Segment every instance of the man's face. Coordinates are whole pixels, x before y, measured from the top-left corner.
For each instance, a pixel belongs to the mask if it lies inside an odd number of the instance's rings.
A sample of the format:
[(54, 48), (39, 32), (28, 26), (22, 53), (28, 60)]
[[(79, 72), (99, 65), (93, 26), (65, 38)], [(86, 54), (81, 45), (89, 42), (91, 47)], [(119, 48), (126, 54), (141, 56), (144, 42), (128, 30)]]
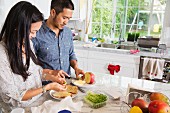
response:
[(57, 16), (55, 13), (55, 17), (53, 19), (53, 24), (56, 28), (60, 29), (64, 29), (62, 28), (67, 24), (70, 19), (71, 17), (72, 19), (73, 10), (65, 8), (64, 7), (63, 12), (60, 12)]

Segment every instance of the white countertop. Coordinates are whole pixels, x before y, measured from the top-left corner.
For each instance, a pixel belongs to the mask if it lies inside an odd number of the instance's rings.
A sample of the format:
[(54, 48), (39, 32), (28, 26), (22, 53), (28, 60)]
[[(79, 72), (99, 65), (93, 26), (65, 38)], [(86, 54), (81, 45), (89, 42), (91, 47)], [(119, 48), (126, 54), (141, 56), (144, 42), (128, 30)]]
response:
[[(121, 103), (123, 99), (125, 102), (126, 98), (125, 97), (127, 93), (128, 85), (129, 84), (142, 88), (146, 89), (150, 91), (157, 91), (161, 92), (170, 98), (170, 89), (169, 84), (162, 83), (158, 82), (151, 81), (139, 79), (126, 77), (122, 77), (106, 74), (98, 73), (94, 73), (95, 75), (95, 80), (96, 82), (94, 86), (92, 87), (87, 88), (84, 90), (91, 90), (104, 92), (108, 92), (110, 93), (109, 95), (115, 96), (115, 94), (120, 96), (120, 100), (115, 100), (109, 96), (109, 100), (105, 106), (101, 108), (95, 109), (90, 108), (87, 104), (83, 102), (83, 106), (81, 112), (74, 112), (73, 110), (73, 113), (128, 113), (128, 110), (121, 106), (126, 106), (125, 108), (129, 108), (126, 105)], [(46, 94), (45, 94), (38, 100), (31, 105), (29, 106), (38, 106), (42, 104), (44, 102), (48, 100), (59, 101), (54, 99), (51, 97), (50, 96), (48, 91)], [(82, 101), (86, 93), (83, 93), (79, 91), (77, 97), (73, 99), (74, 102), (81, 101)], [(26, 108), (27, 113), (31, 113), (30, 110), (30, 108)], [(127, 112), (125, 112), (126, 110)], [(69, 83), (69, 80), (68, 81)]]

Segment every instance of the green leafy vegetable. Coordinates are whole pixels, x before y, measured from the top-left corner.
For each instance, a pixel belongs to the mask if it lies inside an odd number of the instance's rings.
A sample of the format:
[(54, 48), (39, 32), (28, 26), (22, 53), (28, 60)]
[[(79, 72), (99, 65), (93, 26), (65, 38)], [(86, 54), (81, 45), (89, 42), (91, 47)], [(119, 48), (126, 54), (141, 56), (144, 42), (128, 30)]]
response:
[(93, 103), (98, 103), (105, 102), (107, 100), (107, 96), (103, 94), (99, 94), (91, 92), (88, 92), (87, 96), (86, 97), (87, 99)]

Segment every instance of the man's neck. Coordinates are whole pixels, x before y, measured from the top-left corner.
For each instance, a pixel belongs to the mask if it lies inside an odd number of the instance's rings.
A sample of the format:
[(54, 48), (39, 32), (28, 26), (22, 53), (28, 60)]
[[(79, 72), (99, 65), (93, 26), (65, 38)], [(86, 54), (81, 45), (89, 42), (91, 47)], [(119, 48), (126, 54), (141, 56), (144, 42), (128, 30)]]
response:
[(54, 32), (55, 32), (56, 36), (58, 37), (59, 36), (59, 32), (60, 30), (52, 25), (52, 24), (48, 18), (46, 22), (46, 23), (49, 28)]

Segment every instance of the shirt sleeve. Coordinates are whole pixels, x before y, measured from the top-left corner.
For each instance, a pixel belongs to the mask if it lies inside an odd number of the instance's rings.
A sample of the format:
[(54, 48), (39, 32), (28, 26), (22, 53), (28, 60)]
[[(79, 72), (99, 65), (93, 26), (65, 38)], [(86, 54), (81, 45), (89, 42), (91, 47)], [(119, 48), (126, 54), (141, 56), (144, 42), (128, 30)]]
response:
[[(72, 60), (77, 60), (76, 55), (74, 51), (73, 39), (72, 35), (70, 35), (70, 45), (69, 58), (70, 62)], [(73, 33), (69, 33), (71, 34)]]

